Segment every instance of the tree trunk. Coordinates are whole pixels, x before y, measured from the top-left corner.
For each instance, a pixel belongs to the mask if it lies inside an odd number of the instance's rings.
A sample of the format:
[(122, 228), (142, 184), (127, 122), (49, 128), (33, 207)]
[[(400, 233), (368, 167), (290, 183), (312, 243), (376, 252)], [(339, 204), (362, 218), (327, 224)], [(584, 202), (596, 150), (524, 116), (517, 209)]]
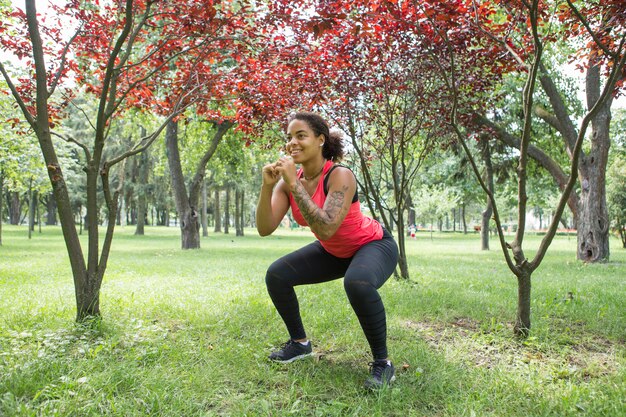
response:
[[(605, 179), (610, 143), (609, 131), (611, 118), (610, 106), (612, 100), (608, 100), (606, 104), (600, 109), (592, 120), (591, 148), (586, 156), (582, 154), (578, 171), (581, 187), (579, 203), (579, 214), (577, 224), (577, 258), (586, 262), (608, 261), (610, 253), (609, 248), (609, 221), (606, 197), (606, 183)], [(597, 65), (588, 67), (586, 80), (587, 94), (587, 105), (589, 109), (598, 101), (600, 84), (600, 70)]]
[[(395, 200), (399, 202), (395, 213), (396, 217), (394, 222), (397, 230), (397, 241), (399, 252), (398, 261), (398, 265), (400, 272), (400, 278), (407, 280), (410, 278), (407, 260), (406, 247), (406, 236), (405, 232), (408, 228), (404, 220), (405, 208), (404, 204), (406, 204), (407, 200), (406, 196), (402, 196), (403, 191), (399, 185), (401, 181), (398, 176), (394, 180), (394, 186), (396, 189), (395, 193), (396, 197)], [(394, 218), (393, 212), (390, 212), (390, 218)], [(392, 233), (394, 232), (390, 231), (388, 232)]]
[(207, 189), (206, 178), (204, 178), (202, 182), (202, 206), (201, 215), (202, 237), (208, 237), (208, 230), (207, 207)]
[(35, 4), (34, 0), (25, 1), (29, 34), (32, 41), (36, 83), (36, 111), (38, 123), (33, 123), (33, 128), (36, 134), (45, 162), (49, 178), (57, 205), (60, 221), (73, 275), (77, 309), (76, 319), (80, 321), (88, 315), (99, 315), (99, 303), (95, 300), (87, 301), (83, 296), (86, 283), (87, 268), (76, 229), (70, 200), (65, 180), (51, 138), (47, 105), (48, 90), (45, 63), (43, 59), (43, 50), (38, 28)]
[(397, 226), (400, 231), (397, 235), (397, 240), (399, 252), (398, 262), (398, 266), (400, 270), (400, 277), (407, 280), (410, 278), (407, 259), (405, 240), (406, 240), (405, 234), (403, 232), (404, 228), (400, 229), (401, 224)]
[(232, 122), (224, 121), (220, 123), (214, 123), (216, 130), (211, 141), (211, 144), (202, 157), (196, 168), (194, 176), (190, 183), (188, 193), (185, 185), (178, 147), (178, 129), (177, 122), (169, 122), (166, 131), (166, 141), (167, 153), (176, 205), (179, 217), (182, 236), (181, 237), (183, 249), (200, 248), (200, 238), (199, 234), (200, 224), (198, 209), (200, 199), (202, 182), (205, 175), (206, 165), (216, 150), (219, 143), (226, 132), (233, 126)]
[[(493, 195), (494, 189), (494, 182), (493, 167), (491, 159), (491, 151), (488, 140), (484, 136), (480, 142), (482, 158), (485, 165), (485, 182), (489, 190)], [(490, 222), (493, 211), (491, 200), (488, 197), (486, 209), (482, 212), (481, 231), (481, 250), (489, 250)]]
[(240, 222), (241, 228), (241, 232), (240, 236), (244, 236), (245, 218), (245, 190), (241, 190), (240, 206), (241, 204), (240, 211), (241, 218)]
[[(31, 232), (34, 231), (35, 227), (36, 214), (38, 203), (38, 194), (37, 190), (32, 190), (32, 179), (31, 181), (31, 185), (29, 185), (29, 212), (28, 219), (29, 229)], [(31, 237), (31, 233), (29, 231), (29, 238)]]
[(119, 201), (117, 209), (117, 216), (115, 220), (116, 224), (120, 226), (126, 226), (127, 221), (126, 214), (127, 209), (126, 202), (125, 198), (123, 197), (125, 193), (123, 191), (125, 187), (125, 164), (126, 160), (121, 162), (118, 172), (119, 189), (121, 192), (122, 198), (119, 198)]
[(46, 225), (52, 226), (57, 224), (56, 213), (57, 208), (56, 207), (56, 201), (53, 194), (51, 193), (47, 196), (46, 203), (46, 208), (47, 212), (46, 219)]
[(229, 184), (226, 188), (225, 198), (224, 213), (224, 234), (229, 234), (230, 216), (230, 186)]
[(461, 209), (461, 216), (463, 228), (463, 233), (466, 234), (467, 234), (467, 225), (465, 213), (465, 204), (462, 204)]
[(82, 284), (77, 293), (77, 321), (83, 321), (91, 317), (97, 317), (101, 316), (99, 305), (99, 299), (102, 277), (97, 274), (91, 274), (85, 270), (85, 275), (82, 280)]
[(223, 232), (222, 231), (221, 213), (220, 202), (220, 191), (221, 190), (217, 189), (214, 192), (214, 213), (215, 221), (214, 232), (219, 233)]
[(10, 225), (18, 225), (20, 220), (21, 214), (21, 210), (19, 194), (18, 192), (10, 192), (10, 204), (9, 209)]
[(235, 189), (235, 224), (236, 236), (243, 236), (243, 190)]
[(410, 193), (407, 193), (406, 202), (406, 206), (408, 211), (407, 224), (410, 225), (416, 225), (416, 215), (412, 200)]
[(239, 217), (239, 193), (238, 189), (235, 188), (235, 207), (234, 220), (235, 232), (236, 236), (238, 236), (240, 224), (239, 223), (240, 218)]
[[(146, 150), (140, 154), (137, 159), (138, 167), (138, 178), (139, 186), (136, 193), (137, 197), (137, 214), (135, 235), (139, 235), (143, 236), (145, 233), (145, 224), (147, 208), (147, 193), (146, 186), (149, 180), (150, 166), (150, 159), (149, 150)], [(142, 126), (141, 131), (141, 137), (146, 136), (146, 130)]]
[(493, 209), (490, 201), (488, 199), (486, 209), (482, 212), (481, 227), (481, 250), (486, 250), (486, 251), (490, 250), (489, 244), (490, 234), (490, 223), (491, 217), (493, 213)]
[(40, 206), (38, 197), (37, 196), (38, 203), (36, 207), (37, 222), (38, 228), (39, 233), (41, 234), (41, 225), (42, 227), (41, 217)]
[(143, 236), (145, 233), (146, 211), (146, 207), (147, 205), (145, 192), (141, 191), (138, 193), (137, 200), (136, 229), (134, 234)]
[(200, 248), (199, 223), (197, 210), (190, 203), (183, 175), (178, 146), (178, 122), (172, 121), (168, 123), (166, 130), (166, 147), (173, 192), (177, 210), (181, 232), (181, 241), (182, 249), (195, 249)]
[(518, 281), (518, 301), (516, 319), (514, 329), (514, 333), (519, 336), (524, 337), (528, 336), (531, 326), (531, 272), (527, 271), (524, 271), (517, 277)]

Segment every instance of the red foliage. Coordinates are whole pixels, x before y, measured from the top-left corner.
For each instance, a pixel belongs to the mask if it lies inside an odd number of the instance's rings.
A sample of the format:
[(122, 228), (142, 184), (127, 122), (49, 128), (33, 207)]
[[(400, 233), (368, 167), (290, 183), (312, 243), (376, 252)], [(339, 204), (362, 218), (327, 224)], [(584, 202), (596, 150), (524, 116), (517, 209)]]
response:
[[(515, 58), (525, 61), (533, 54), (531, 35), (521, 1), (497, 0), (486, 1), (460, 0), (397, 1), (373, 0), (281, 0), (270, 2), (263, 10), (253, 1), (202, 0), (189, 2), (133, 0), (131, 32), (114, 55), (114, 47), (126, 23), (125, 2), (84, 2), (72, 0), (62, 7), (54, 7), (54, 15), (40, 19), (50, 89), (57, 80), (65, 85), (60, 100), (50, 102), (51, 117), (58, 118), (77, 85), (91, 93), (112, 99), (112, 108), (118, 113), (132, 107), (166, 115), (178, 105), (194, 105), (197, 112), (208, 118), (235, 120), (241, 130), (251, 133), (267, 124), (283, 119), (288, 110), (323, 106), (345, 109), (383, 99), (386, 93), (405, 89), (425, 74), (451, 75), (453, 67), (455, 79), (447, 79), (463, 94), (459, 109), (462, 118), (485, 105), (484, 96), (505, 72), (525, 70)], [(593, 28), (599, 28), (599, 37), (592, 39), (571, 8), (560, 9), (557, 16), (564, 25), (562, 36), (587, 38), (591, 46), (580, 50), (580, 56), (591, 51), (607, 64), (618, 39), (624, 33), (626, 4), (620, 0), (581, 3), (580, 13)], [(34, 72), (24, 12), (16, 8), (0, 20), (0, 45), (22, 60), (26, 68), (15, 86), (30, 111), (34, 114)], [(448, 113), (450, 102), (443, 88), (428, 88), (424, 85), (423, 100), (439, 118)], [(552, 10), (540, 3), (538, 19), (546, 22), (552, 18)], [(81, 28), (69, 46), (66, 28)]]
[[(288, 81), (282, 77), (281, 69), (268, 66), (271, 61), (283, 66), (291, 64), (275, 61), (289, 54), (264, 49), (269, 43), (279, 48), (281, 36), (273, 16), (262, 10), (253, 8), (254, 2), (207, 0), (189, 2), (136, 0), (132, 2), (132, 23), (128, 36), (118, 41), (127, 23), (126, 2), (83, 2), (72, 0), (64, 7), (56, 7), (52, 18), (40, 18), (40, 30), (44, 39), (49, 89), (58, 78), (68, 86), (67, 94), (78, 86), (88, 92), (107, 99), (107, 120), (131, 107), (166, 115), (177, 109), (194, 105), (197, 112), (210, 119), (240, 119), (244, 127), (254, 118), (271, 119), (282, 110), (274, 110), (287, 102), (275, 98), (281, 84)], [(0, 24), (0, 42), (4, 48), (22, 58), (28, 75), (16, 80), (16, 88), (31, 113), (35, 114), (34, 66), (30, 56), (32, 52), (24, 13), (17, 9)], [(60, 117), (61, 103), (67, 103), (67, 96), (55, 103), (50, 99), (50, 110), (55, 117)], [(75, 28), (79, 31), (68, 46), (69, 34), (59, 28)], [(61, 62), (65, 62), (62, 71), (57, 75)], [(68, 47), (68, 55), (63, 55), (64, 47)]]

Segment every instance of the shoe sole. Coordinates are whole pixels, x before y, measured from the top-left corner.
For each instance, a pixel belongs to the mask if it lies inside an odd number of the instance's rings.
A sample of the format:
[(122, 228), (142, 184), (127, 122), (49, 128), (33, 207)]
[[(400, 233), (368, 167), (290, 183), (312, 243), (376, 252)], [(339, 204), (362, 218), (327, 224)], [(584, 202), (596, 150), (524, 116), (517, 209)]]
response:
[(271, 361), (284, 364), (293, 362), (300, 359), (304, 359), (305, 358), (313, 355), (313, 353), (311, 352), (309, 353), (308, 353), (296, 356), (287, 360), (276, 359), (270, 358)]

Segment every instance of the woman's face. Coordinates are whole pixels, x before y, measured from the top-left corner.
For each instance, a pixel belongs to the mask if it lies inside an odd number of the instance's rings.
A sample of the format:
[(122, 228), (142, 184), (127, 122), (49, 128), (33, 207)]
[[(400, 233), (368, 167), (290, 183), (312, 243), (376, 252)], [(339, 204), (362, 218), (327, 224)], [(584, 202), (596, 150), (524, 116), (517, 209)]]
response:
[(293, 158), (295, 162), (303, 162), (312, 157), (316, 156), (321, 153), (322, 149), (321, 145), (324, 141), (324, 135), (320, 135), (316, 136), (306, 121), (295, 119), (289, 123), (287, 131), (287, 139), (286, 150), (288, 154)]

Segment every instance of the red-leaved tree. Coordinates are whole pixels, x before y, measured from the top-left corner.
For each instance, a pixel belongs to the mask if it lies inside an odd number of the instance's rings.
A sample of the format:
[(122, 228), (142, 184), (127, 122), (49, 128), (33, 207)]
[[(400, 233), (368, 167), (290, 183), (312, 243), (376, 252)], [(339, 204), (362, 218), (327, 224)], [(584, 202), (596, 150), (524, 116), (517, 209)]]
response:
[[(61, 7), (54, 7), (52, 15), (43, 20), (37, 12), (35, 0), (25, 0), (25, 9), (16, 8), (5, 12), (0, 21), (0, 44), (20, 60), (23, 73), (16, 77), (12, 69), (0, 64), (0, 70), (16, 103), (38, 139), (52, 186), (72, 270), (76, 292), (77, 320), (100, 315), (99, 296), (113, 237), (117, 207), (118, 192), (111, 189), (109, 175), (115, 165), (147, 148), (160, 134), (171, 120), (175, 120), (189, 106), (199, 103), (208, 110), (216, 92), (213, 74), (229, 72), (227, 62), (233, 55), (226, 52), (245, 45), (255, 23), (248, 12), (252, 6), (243, 2), (236, 4), (211, 0), (192, 2), (129, 0), (110, 3), (69, 1)], [(68, 189), (55, 147), (55, 137), (75, 144), (84, 152), (85, 160), (88, 246), (85, 257), (75, 226)], [(106, 158), (110, 133), (115, 122), (129, 107), (155, 112), (163, 117), (157, 129), (138, 139), (127, 149)], [(94, 97), (95, 115), (79, 107), (92, 129), (92, 135), (76, 138), (62, 131), (67, 106), (78, 106), (72, 100), (76, 88), (82, 88)], [(100, 249), (98, 191), (104, 192), (107, 209), (107, 229)], [(215, 63), (218, 68), (207, 68)]]

